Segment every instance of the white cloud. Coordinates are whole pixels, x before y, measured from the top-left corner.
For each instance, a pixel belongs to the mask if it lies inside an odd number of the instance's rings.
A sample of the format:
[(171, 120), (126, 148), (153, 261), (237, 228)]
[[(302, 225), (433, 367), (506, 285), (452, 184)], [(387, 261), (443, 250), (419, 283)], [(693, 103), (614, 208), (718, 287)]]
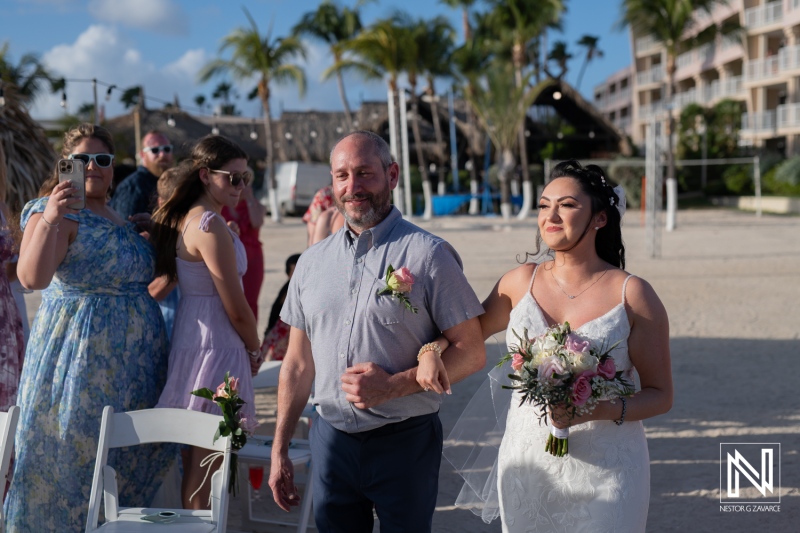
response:
[(169, 64), (162, 68), (163, 73), (177, 79), (188, 79), (194, 81), (199, 71), (205, 64), (209, 62), (209, 58), (205, 50), (201, 49), (195, 49), (187, 51), (177, 60)]
[(90, 0), (87, 11), (102, 21), (115, 23), (134, 28), (170, 35), (188, 35), (187, 17), (181, 6), (177, 4), (172, 0)]

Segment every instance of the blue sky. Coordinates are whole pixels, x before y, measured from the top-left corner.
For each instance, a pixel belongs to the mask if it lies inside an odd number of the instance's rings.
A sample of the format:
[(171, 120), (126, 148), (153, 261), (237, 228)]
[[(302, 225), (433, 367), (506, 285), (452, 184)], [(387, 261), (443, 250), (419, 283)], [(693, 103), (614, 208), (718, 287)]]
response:
[[(220, 78), (202, 86), (196, 82), (196, 74), (205, 63), (217, 56), (221, 39), (233, 29), (248, 24), (240, 6), (247, 6), (263, 33), (271, 27), (274, 36), (286, 35), (303, 13), (314, 10), (319, 3), (314, 0), (243, 0), (239, 1), (205, 0), (3, 0), (0, 4), (0, 43), (9, 41), (12, 60), (16, 62), (25, 53), (34, 52), (55, 74), (69, 78), (93, 78), (123, 88), (143, 84), (146, 96), (172, 101), (176, 94), (184, 107), (194, 106), (194, 95), (203, 94), (209, 98)], [(574, 56), (566, 80), (575, 84), (583, 58), (583, 49), (574, 44), (585, 34), (600, 36), (599, 46), (606, 54), (589, 65), (580, 90), (590, 99), (593, 87), (611, 74), (631, 63), (630, 43), (627, 32), (619, 32), (612, 29), (618, 17), (620, 0), (568, 0), (563, 33), (551, 32), (548, 37), (551, 43), (556, 40), (565, 40)], [(305, 98), (300, 98), (294, 85), (273, 87), (273, 110), (338, 110), (342, 106), (334, 81), (319, 82), (321, 72), (330, 65), (331, 58), (322, 44), (308, 40), (307, 60), (303, 63), (309, 84)], [(436, 0), (380, 0), (362, 7), (362, 17), (365, 24), (388, 15), (399, 7), (415, 17), (447, 16), (458, 32), (461, 43), (461, 14)], [(348, 100), (354, 108), (362, 100), (385, 99), (385, 84), (377, 81), (366, 82), (354, 74), (346, 78)], [(37, 100), (31, 111), (35, 118), (55, 118), (65, 111), (59, 107), (60, 95), (47, 95)], [(69, 111), (92, 99), (90, 83), (70, 83), (67, 88)], [(243, 116), (259, 117), (260, 105), (244, 97), (253, 88), (252, 84), (237, 88), (242, 97), (235, 101)], [(117, 91), (108, 102), (101, 91), (100, 102), (105, 105), (107, 117), (124, 112)], [(338, 0), (341, 5), (354, 5), (356, 0)], [(436, 89), (445, 90), (447, 83), (443, 80)], [(156, 102), (150, 102), (147, 107), (161, 107)]]

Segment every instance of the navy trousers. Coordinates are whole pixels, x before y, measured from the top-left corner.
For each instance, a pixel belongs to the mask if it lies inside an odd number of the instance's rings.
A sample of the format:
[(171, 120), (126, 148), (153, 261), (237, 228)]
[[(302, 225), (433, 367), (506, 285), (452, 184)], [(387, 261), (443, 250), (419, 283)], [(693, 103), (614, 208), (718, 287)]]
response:
[(382, 533), (430, 533), (438, 491), (438, 480), (443, 440), (441, 423), (437, 413), (415, 417), (362, 433), (347, 433), (337, 429), (318, 417), (311, 426), (310, 437), (313, 465), (313, 500), (316, 525), (320, 533), (371, 533), (374, 524), (373, 506), (377, 512)]

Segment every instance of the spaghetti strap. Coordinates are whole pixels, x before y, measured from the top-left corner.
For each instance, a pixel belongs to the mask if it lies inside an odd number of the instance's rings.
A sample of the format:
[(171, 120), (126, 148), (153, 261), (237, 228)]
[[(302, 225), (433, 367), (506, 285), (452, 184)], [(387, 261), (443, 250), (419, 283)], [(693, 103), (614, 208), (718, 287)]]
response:
[(529, 294), (531, 292), (535, 277), (539, 267), (539, 263), (538, 265), (537, 263), (532, 274), (528, 289), (527, 289)]
[(629, 280), (630, 279), (635, 276), (633, 274), (629, 274), (624, 281), (622, 289), (622, 301), (623, 307), (626, 303), (626, 287)]
[[(205, 218), (206, 213), (210, 213), (210, 211), (205, 211), (205, 212), (198, 214), (191, 217), (185, 221), (183, 230), (181, 232), (179, 241), (176, 244), (176, 251), (179, 249), (180, 243), (184, 238), (185, 232), (187, 231), (190, 222), (200, 216), (202, 216)], [(207, 231), (206, 227), (203, 231)], [(206, 225), (208, 224), (206, 221)], [(202, 220), (201, 223), (202, 226)]]

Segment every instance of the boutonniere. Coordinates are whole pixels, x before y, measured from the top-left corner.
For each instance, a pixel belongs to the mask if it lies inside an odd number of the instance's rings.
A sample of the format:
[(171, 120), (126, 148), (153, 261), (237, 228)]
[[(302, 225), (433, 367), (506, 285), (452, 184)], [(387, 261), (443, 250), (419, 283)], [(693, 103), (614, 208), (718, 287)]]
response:
[(414, 277), (407, 267), (402, 267), (396, 270), (391, 264), (387, 268), (385, 278), (386, 286), (377, 291), (377, 295), (390, 295), (397, 298), (413, 313), (417, 313), (418, 309), (412, 305), (406, 294), (411, 292), (414, 282)]

